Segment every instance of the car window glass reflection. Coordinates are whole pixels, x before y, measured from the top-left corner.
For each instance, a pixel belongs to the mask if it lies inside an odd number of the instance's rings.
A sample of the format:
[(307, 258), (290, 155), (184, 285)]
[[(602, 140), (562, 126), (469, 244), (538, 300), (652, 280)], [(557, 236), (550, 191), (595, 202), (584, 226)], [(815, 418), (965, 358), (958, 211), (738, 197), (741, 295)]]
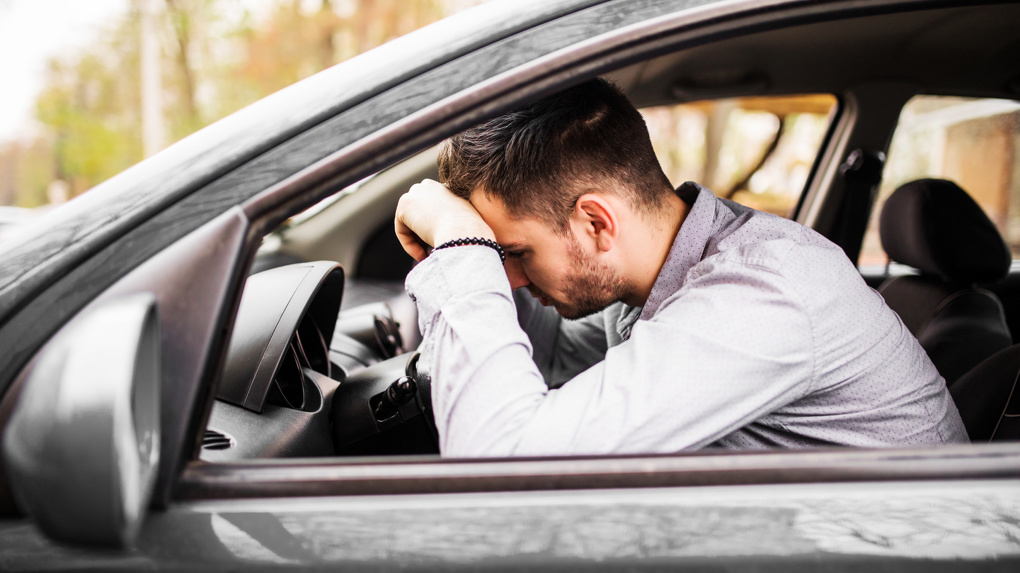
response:
[(826, 94), (774, 97), (752, 97), (705, 101), (641, 109), (647, 123), (657, 157), (674, 186), (689, 181), (701, 182), (717, 195), (760, 210), (787, 217), (791, 215), (803, 190), (836, 107), (836, 97)]
[(861, 267), (887, 264), (887, 257), (879, 239), (878, 222), (882, 207), (890, 195), (903, 184), (923, 178), (947, 179), (956, 183), (978, 203), (995, 225), (1010, 248), (1014, 259), (1020, 258), (1020, 178), (1016, 173), (1014, 156), (1020, 135), (1020, 102), (1000, 99), (949, 97), (923, 95), (915, 97), (904, 106), (891, 143), (878, 195), (864, 240), (859, 261)]

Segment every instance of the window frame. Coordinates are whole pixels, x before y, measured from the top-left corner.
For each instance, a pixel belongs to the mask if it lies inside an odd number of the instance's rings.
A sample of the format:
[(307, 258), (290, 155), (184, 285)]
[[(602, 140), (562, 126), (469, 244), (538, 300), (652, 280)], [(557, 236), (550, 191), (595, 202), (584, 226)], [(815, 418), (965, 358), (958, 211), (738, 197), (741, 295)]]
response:
[[(1020, 464), (1020, 444), (975, 444), (912, 449), (833, 449), (757, 452), (695, 452), (661, 455), (451, 460), (435, 457), (420, 459), (350, 458), (266, 460), (210, 464), (197, 461), (197, 451), (179, 478), (175, 500), (182, 501), (395, 494), (704, 486), (717, 485), (1016, 478)], [(346, 183), (365, 176), (392, 162), (393, 157), (406, 157), (519, 102), (561, 89), (589, 76), (609, 71), (631, 62), (724, 36), (730, 30), (749, 25), (764, 26), (770, 14), (749, 18), (750, 22), (713, 22), (705, 32), (680, 26), (690, 15), (681, 13), (615, 31), (549, 54), (443, 99), (313, 164), (287, 180), (269, 188), (242, 204), (243, 211), (253, 224), (253, 234), (260, 237), (294, 213), (321, 200)], [(834, 174), (855, 126), (857, 108), (837, 95), (837, 114), (832, 120), (794, 217), (803, 220), (805, 205), (825, 201), (824, 184)], [(731, 6), (708, 6), (722, 16)], [(343, 171), (341, 165), (363, 165), (358, 171)], [(784, 15), (793, 19), (795, 9)]]

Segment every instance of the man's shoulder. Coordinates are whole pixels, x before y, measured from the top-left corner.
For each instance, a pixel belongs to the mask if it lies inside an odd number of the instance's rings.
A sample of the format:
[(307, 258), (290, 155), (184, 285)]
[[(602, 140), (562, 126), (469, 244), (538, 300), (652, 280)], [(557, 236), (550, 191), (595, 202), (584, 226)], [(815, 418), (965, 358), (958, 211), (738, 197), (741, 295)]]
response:
[(680, 288), (664, 302), (663, 309), (696, 291), (703, 297), (711, 289), (727, 299), (728, 304), (738, 306), (765, 299), (776, 302), (780, 300), (812, 314), (833, 304), (840, 305), (840, 299), (873, 299), (872, 290), (864, 283), (856, 267), (839, 247), (814, 230), (793, 221), (769, 214), (742, 208), (734, 218), (718, 229), (709, 243), (701, 260), (690, 268)]
[(735, 217), (717, 231), (707, 247), (702, 263), (713, 259), (766, 270), (778, 273), (791, 270), (795, 271), (807, 264), (816, 264), (820, 261), (829, 261), (837, 266), (849, 262), (839, 247), (814, 230), (799, 223), (773, 214), (757, 211), (723, 200), (727, 208), (733, 210)]
[(661, 274), (656, 285), (672, 286), (669, 293), (660, 293), (663, 298), (654, 300), (651, 308), (647, 304), (643, 314), (647, 319), (696, 291), (699, 299), (708, 294), (707, 289), (712, 289), (712, 297), (724, 297), (730, 307), (760, 300), (767, 293), (782, 296), (784, 301), (806, 301), (824, 298), (826, 289), (837, 288), (847, 281), (860, 280), (859, 274), (840, 248), (815, 231), (796, 222), (771, 214), (754, 210), (728, 200), (711, 197), (712, 213), (709, 217), (707, 190), (699, 194), (700, 217), (686, 235), (679, 236), (667, 265), (671, 267), (666, 275)]

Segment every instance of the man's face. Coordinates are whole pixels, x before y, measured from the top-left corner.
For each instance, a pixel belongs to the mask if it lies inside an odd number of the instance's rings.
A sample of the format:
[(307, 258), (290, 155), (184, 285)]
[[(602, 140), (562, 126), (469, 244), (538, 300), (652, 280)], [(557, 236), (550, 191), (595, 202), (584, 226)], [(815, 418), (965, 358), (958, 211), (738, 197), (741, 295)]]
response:
[(480, 191), (474, 191), (470, 201), (495, 234), (497, 242), (505, 248), (507, 257), (505, 268), (513, 289), (524, 287), (545, 306), (552, 305), (562, 317), (576, 319), (598, 312), (621, 297), (621, 281), (609, 266), (599, 261), (595, 253), (585, 248), (577, 238), (572, 227), (566, 234), (557, 233), (545, 223), (534, 218), (514, 219), (509, 217), (501, 202), (490, 198)]

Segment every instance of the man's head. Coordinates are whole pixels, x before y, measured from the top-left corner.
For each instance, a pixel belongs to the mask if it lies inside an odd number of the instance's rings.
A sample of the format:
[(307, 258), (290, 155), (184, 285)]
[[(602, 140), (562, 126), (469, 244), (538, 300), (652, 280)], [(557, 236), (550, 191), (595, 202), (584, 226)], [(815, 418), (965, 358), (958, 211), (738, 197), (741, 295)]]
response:
[(672, 191), (672, 186), (661, 169), (652, 148), (646, 125), (641, 115), (616, 87), (603, 79), (594, 79), (467, 130), (445, 141), (439, 156), (439, 180), (454, 193), (469, 200), (476, 189), (502, 203), (511, 217), (539, 219), (560, 232), (565, 232), (567, 219), (578, 197), (589, 192), (613, 193), (626, 200), (637, 211), (652, 215)]
[[(507, 271), (513, 287), (525, 286), (545, 304), (553, 304), (564, 317), (575, 318), (590, 314), (626, 297), (634, 285), (620, 259), (621, 227), (655, 226), (672, 198), (676, 197), (654, 154), (643, 118), (616, 87), (598, 78), (553, 95), (454, 136), (442, 145), (439, 160), (440, 181), (457, 195), (471, 201), (508, 252)], [(639, 231), (630, 230), (633, 247)]]

